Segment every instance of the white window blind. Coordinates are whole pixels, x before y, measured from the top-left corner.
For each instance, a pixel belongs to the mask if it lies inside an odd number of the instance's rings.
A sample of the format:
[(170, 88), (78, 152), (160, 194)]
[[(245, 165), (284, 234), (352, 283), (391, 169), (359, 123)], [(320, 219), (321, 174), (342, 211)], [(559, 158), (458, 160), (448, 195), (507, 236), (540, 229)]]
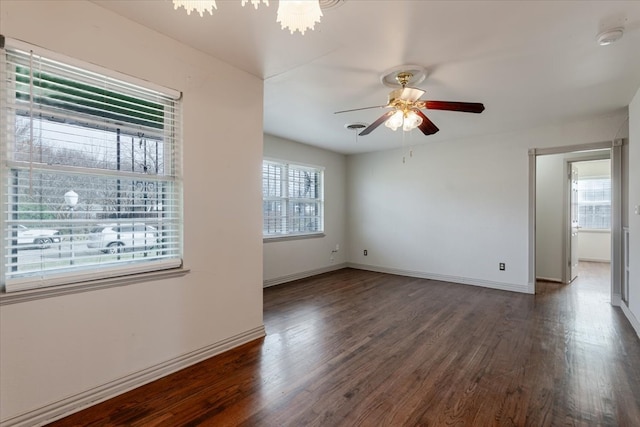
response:
[(611, 229), (611, 178), (603, 178), (591, 177), (589, 178), (580, 178), (578, 181), (578, 222), (581, 228), (585, 229), (600, 230)]
[(78, 66), (55, 55), (37, 54), (21, 46), (17, 49), (8, 44), (2, 51), (0, 67), (2, 186), (2, 284), (5, 292), (63, 284), (176, 267), (182, 264), (182, 209), (179, 130), (180, 104), (175, 95), (128, 82), (126, 78), (116, 78), (111, 71), (95, 72), (95, 66)]
[(322, 168), (291, 164), (276, 161), (267, 160), (263, 162), (263, 237), (275, 237), (289, 235), (317, 234), (323, 232), (324, 228), (323, 215), (324, 210), (323, 191), (323, 172)]

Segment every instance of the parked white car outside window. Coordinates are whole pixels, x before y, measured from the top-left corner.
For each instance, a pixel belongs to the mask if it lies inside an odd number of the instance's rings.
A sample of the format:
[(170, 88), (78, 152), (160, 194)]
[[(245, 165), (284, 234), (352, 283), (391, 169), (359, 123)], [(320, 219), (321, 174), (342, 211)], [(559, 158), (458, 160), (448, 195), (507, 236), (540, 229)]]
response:
[(137, 249), (150, 250), (154, 248), (158, 243), (158, 234), (156, 228), (142, 224), (130, 224), (126, 225), (104, 225), (96, 227), (92, 229), (86, 247), (99, 249), (106, 253), (116, 254), (128, 250), (133, 250)]
[(22, 225), (16, 226), (17, 232), (17, 243), (20, 245), (34, 245), (34, 247), (43, 248), (47, 248), (52, 243), (58, 243), (62, 240), (58, 230), (48, 229), (28, 228)]

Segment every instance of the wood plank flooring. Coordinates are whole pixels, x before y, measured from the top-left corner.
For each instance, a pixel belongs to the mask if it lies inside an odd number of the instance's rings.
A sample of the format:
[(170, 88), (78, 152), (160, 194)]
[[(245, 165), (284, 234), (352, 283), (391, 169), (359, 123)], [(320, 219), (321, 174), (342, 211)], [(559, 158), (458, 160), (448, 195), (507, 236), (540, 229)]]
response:
[(583, 263), (579, 278), (569, 285), (540, 282), (536, 296), (349, 269), (270, 288), (264, 290), (266, 338), (245, 345), (56, 422), (52, 426), (492, 426), (640, 426), (640, 341), (620, 310), (609, 305), (608, 265)]

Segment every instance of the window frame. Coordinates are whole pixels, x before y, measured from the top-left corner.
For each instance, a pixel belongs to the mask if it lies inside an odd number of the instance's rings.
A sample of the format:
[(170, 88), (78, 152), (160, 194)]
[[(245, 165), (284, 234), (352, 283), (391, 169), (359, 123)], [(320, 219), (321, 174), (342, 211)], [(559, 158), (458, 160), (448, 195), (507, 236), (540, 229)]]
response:
[[(100, 269), (100, 264), (89, 273), (73, 266), (67, 271), (58, 274), (46, 268), (33, 276), (40, 276), (40, 280), (19, 277), (10, 281), (17, 283), (7, 290), (7, 266), (3, 265), (0, 275), (0, 305), (71, 293), (82, 292), (107, 287), (118, 286), (166, 277), (182, 276), (190, 270), (184, 267), (183, 228), (183, 209), (184, 205), (182, 185), (182, 146), (180, 92), (150, 82), (60, 54), (17, 40), (5, 38), (1, 36), (3, 43), (0, 49), (2, 69), (0, 71), (2, 76), (16, 76), (14, 70), (6, 68), (5, 56), (10, 51), (20, 51), (33, 54), (80, 70), (88, 74), (94, 73), (150, 92), (156, 92), (174, 100), (172, 107), (176, 112), (171, 127), (172, 169), (170, 174), (165, 174), (155, 179), (171, 182), (177, 195), (172, 196), (172, 202), (176, 203), (175, 214), (179, 224), (176, 229), (178, 242), (175, 246), (178, 254), (171, 257), (172, 262), (163, 262), (152, 258), (148, 260), (138, 259), (134, 264), (104, 264), (104, 269)], [(8, 251), (10, 247), (9, 241), (5, 241), (15, 220), (8, 220), (14, 202), (9, 190), (14, 184), (9, 182), (13, 173), (8, 166), (16, 161), (7, 157), (3, 162), (0, 187), (0, 204), (4, 212), (0, 217), (0, 227), (3, 236), (0, 243), (0, 257), (5, 260), (12, 256)], [(7, 107), (0, 110), (0, 129), (8, 129), (13, 125), (14, 116)], [(5, 141), (0, 148), (5, 154), (14, 153), (15, 147), (14, 132), (7, 131), (3, 136)], [(14, 99), (10, 91), (5, 94), (7, 82), (3, 78), (0, 95), (4, 99)], [(87, 176), (97, 177), (110, 175), (98, 167)], [(65, 166), (57, 168), (65, 174)], [(121, 218), (112, 221), (125, 221)]]
[[(598, 217), (597, 212), (596, 213), (598, 207), (608, 207), (609, 214), (608, 215), (608, 227), (592, 227), (593, 220), (589, 221), (589, 226), (583, 225), (583, 223), (579, 221), (580, 230), (580, 231), (593, 232), (607, 232), (611, 231), (612, 189), (612, 180), (610, 176), (590, 176), (580, 177), (579, 175), (578, 180), (578, 204), (577, 202), (578, 216), (579, 220), (583, 219), (583, 217)], [(608, 181), (608, 189), (604, 189), (601, 191), (608, 191), (609, 195), (609, 200), (583, 200), (585, 190), (581, 184), (587, 181)], [(584, 207), (584, 210), (591, 210), (591, 213), (582, 213)], [(591, 189), (588, 191), (597, 191)]]
[[(317, 165), (291, 161), (268, 157), (264, 157), (262, 162), (263, 172), (263, 195), (262, 199), (263, 203), (263, 242), (272, 242), (325, 237), (325, 167)], [(264, 229), (265, 213), (264, 206), (265, 200), (264, 187), (264, 168), (267, 163), (282, 167), (286, 172), (281, 175), (286, 178), (286, 182), (281, 178), (280, 183), (284, 195), (279, 197), (275, 196), (267, 197), (272, 201), (282, 201), (284, 212), (289, 212), (289, 205), (292, 199), (297, 199), (288, 195), (289, 173), (290, 168), (311, 170), (318, 174), (319, 188), (317, 198), (303, 198), (298, 200), (319, 204), (320, 213), (315, 217), (319, 222), (319, 230), (308, 232), (289, 232), (291, 218), (287, 215), (279, 218), (286, 224), (282, 226), (287, 231), (283, 233), (264, 234)]]

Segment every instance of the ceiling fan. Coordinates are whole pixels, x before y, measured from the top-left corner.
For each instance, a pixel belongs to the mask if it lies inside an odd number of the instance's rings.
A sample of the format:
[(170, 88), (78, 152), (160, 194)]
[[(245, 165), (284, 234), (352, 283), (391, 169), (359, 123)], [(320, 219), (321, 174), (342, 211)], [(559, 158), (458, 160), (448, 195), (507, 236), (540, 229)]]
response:
[(417, 127), (426, 135), (434, 134), (440, 130), (421, 110), (426, 109), (443, 110), (474, 113), (481, 113), (484, 109), (484, 105), (480, 103), (420, 100), (420, 97), (426, 92), (420, 89), (410, 87), (406, 85), (413, 79), (414, 75), (411, 71), (401, 71), (395, 74), (395, 79), (400, 87), (390, 92), (388, 96), (388, 103), (384, 105), (360, 108), (340, 111), (333, 113), (337, 114), (375, 108), (392, 108), (359, 133), (360, 136), (367, 135), (383, 123), (388, 127), (395, 130), (401, 126), (406, 132)]

